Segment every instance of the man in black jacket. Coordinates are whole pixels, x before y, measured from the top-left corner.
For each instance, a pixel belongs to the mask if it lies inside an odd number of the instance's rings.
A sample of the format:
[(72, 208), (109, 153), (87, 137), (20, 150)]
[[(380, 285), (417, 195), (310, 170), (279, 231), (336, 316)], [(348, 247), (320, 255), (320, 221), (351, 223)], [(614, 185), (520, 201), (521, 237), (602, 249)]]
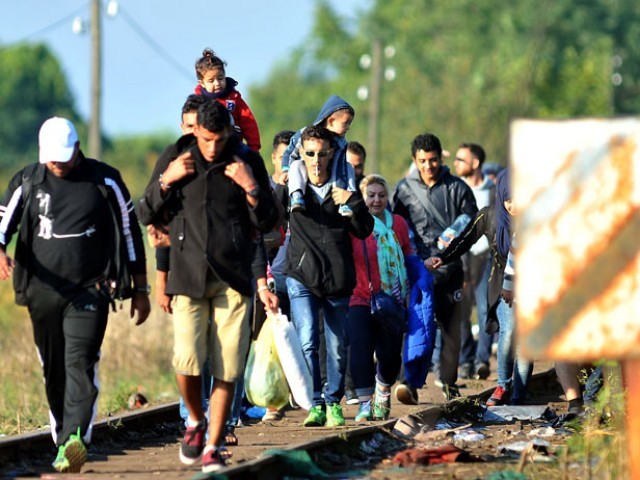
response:
[[(371, 234), (374, 222), (359, 192), (353, 192), (330, 186), (331, 161), (333, 157), (332, 134), (325, 127), (309, 126), (302, 132), (300, 153), (306, 165), (309, 180), (304, 194), (305, 210), (293, 213), (290, 218), (290, 240), (287, 250), (285, 273), (292, 317), (301, 343), (304, 355), (313, 377), (314, 404), (303, 426), (328, 426), (332, 427), (344, 425), (344, 419), (340, 403), (344, 393), (344, 380), (347, 358), (346, 321), (349, 299), (356, 282), (355, 269), (349, 233), (363, 240)], [(327, 379), (323, 398), (318, 350), (319, 346), (319, 321), (318, 312), (321, 307), (323, 311), (327, 356)], [(346, 204), (352, 209), (353, 217), (346, 217), (339, 214), (338, 205)]]
[[(28, 306), (36, 345), (43, 367), (46, 393), (51, 415), (51, 432), (59, 452), (52, 466), (59, 472), (79, 472), (87, 457), (85, 444), (90, 444), (98, 397), (97, 368), (109, 310), (111, 281), (110, 268), (116, 258), (121, 258), (133, 275), (134, 287), (131, 303), (131, 317), (137, 312), (137, 326), (145, 321), (150, 311), (144, 247), (141, 233), (129, 193), (117, 170), (99, 161), (83, 157), (75, 128), (68, 119), (53, 117), (44, 122), (39, 133), (39, 164), (27, 166), (13, 177), (0, 207), (0, 279), (5, 280), (13, 273), (16, 303)], [(6, 248), (16, 231), (18, 235), (14, 262), (6, 253)]]
[[(278, 220), (278, 213), (270, 189), (268, 176), (262, 157), (242, 144), (233, 131), (228, 113), (219, 102), (208, 102), (199, 107), (193, 134), (184, 136), (174, 145), (165, 150), (158, 161), (139, 207), (141, 221), (145, 224), (167, 222), (171, 242), (170, 269), (166, 293), (173, 296), (174, 328), (175, 332), (173, 364), (181, 394), (189, 410), (188, 426), (180, 449), (180, 460), (186, 464), (195, 464), (202, 456), (203, 471), (208, 472), (222, 468), (226, 464), (219, 449), (223, 442), (224, 427), (231, 403), (236, 380), (242, 375), (250, 338), (249, 320), (246, 314), (253, 292), (253, 278), (264, 277), (265, 271), (252, 271), (256, 231), (269, 232)], [(202, 410), (200, 372), (208, 354), (214, 383), (210, 406), (209, 438), (205, 449), (206, 417)], [(271, 309), (272, 299), (266, 286), (257, 289), (262, 301)]]
[[(449, 169), (442, 164), (442, 148), (438, 137), (430, 133), (416, 136), (412, 143), (412, 156), (416, 169), (406, 178), (399, 182), (394, 195), (393, 210), (405, 218), (413, 232), (417, 253), (424, 262), (439, 252), (437, 241), (444, 230), (451, 225), (463, 214), (473, 217), (477, 210), (475, 198), (471, 189), (463, 180), (450, 174)], [(442, 344), (440, 360), (440, 378), (443, 384), (443, 392), (447, 400), (460, 395), (456, 385), (459, 353), (460, 349), (460, 305), (464, 276), (462, 263), (458, 260), (434, 272), (434, 300), (435, 314), (442, 336)], [(396, 387), (396, 396), (402, 403), (417, 404), (417, 391), (408, 385), (402, 384)]]

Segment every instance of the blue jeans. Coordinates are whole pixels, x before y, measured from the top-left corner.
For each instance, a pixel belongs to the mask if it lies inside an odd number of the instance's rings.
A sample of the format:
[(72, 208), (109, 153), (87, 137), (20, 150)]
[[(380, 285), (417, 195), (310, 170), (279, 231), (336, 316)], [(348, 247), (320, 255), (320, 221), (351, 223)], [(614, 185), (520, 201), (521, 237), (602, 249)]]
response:
[(512, 380), (513, 376), (513, 382), (512, 403), (523, 402), (526, 397), (527, 385), (533, 369), (533, 363), (517, 357), (517, 351), (514, 355), (514, 347), (513, 343), (515, 322), (514, 309), (501, 299), (497, 308), (497, 315), (500, 327), (497, 356), (498, 362), (497, 373), (498, 371), (498, 385), (508, 390), (511, 390)]
[[(286, 281), (289, 296), (292, 319), (301, 343), (303, 354), (312, 374), (313, 382), (313, 402), (315, 406), (325, 404), (339, 403), (343, 397), (347, 359), (347, 335), (346, 331), (349, 297), (331, 298), (318, 297), (314, 294), (304, 284), (289, 276)], [(327, 380), (324, 390), (324, 401), (322, 397), (322, 386), (319, 356), (318, 352), (320, 343), (319, 330), (319, 309), (323, 310), (324, 324), (324, 336), (326, 344), (326, 362)]]
[(489, 256), (484, 263), (482, 269), (482, 274), (475, 290), (476, 308), (479, 330), (479, 336), (477, 345), (475, 358), (476, 366), (483, 363), (489, 365), (490, 361), (492, 340), (492, 335), (487, 334), (485, 330), (489, 311), (488, 296), (488, 283), (491, 272), (491, 257)]
[[(208, 420), (209, 415), (209, 403), (212, 390), (213, 377), (211, 375), (209, 365), (209, 359), (203, 365), (201, 376), (201, 399), (203, 412)], [(183, 398), (180, 396), (179, 411), (180, 415), (184, 422), (185, 427), (186, 426), (189, 413)]]
[[(395, 382), (400, 370), (402, 360), (401, 354), (403, 334), (396, 334), (383, 330), (371, 316), (371, 308), (367, 306), (350, 306), (347, 323), (350, 348), (351, 349), (350, 366), (355, 391), (358, 396), (373, 396), (376, 381), (384, 386), (391, 387)], [(377, 367), (374, 361), (374, 353), (377, 360)]]

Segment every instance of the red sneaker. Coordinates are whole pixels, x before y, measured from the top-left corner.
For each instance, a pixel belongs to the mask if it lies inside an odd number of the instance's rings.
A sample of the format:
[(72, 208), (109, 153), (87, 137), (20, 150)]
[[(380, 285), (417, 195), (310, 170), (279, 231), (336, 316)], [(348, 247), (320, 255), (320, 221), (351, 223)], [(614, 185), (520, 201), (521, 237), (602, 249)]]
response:
[(509, 391), (498, 385), (493, 392), (491, 396), (486, 402), (486, 406), (496, 406), (508, 404), (510, 395)]
[(179, 456), (181, 462), (186, 465), (193, 465), (201, 459), (205, 444), (205, 437), (207, 429), (207, 422), (205, 418), (195, 426), (187, 427), (180, 449)]

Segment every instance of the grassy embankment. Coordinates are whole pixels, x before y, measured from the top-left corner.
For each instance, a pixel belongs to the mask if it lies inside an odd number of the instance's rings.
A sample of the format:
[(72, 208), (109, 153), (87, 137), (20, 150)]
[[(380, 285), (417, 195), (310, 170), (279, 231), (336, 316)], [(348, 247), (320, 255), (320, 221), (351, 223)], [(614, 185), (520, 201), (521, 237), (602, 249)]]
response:
[[(133, 320), (129, 319), (129, 302), (124, 302), (122, 310), (110, 315), (99, 368), (101, 391), (99, 399), (98, 417), (103, 418), (109, 414), (126, 408), (129, 395), (140, 390), (151, 403), (160, 403), (178, 398), (171, 362), (173, 338), (173, 331), (170, 317), (158, 309), (152, 293), (152, 312), (149, 319), (143, 325), (136, 327)], [(0, 282), (0, 350), (2, 357), (0, 368), (0, 435), (11, 435), (39, 429), (48, 425), (49, 421), (41, 367), (33, 340), (31, 325), (26, 308), (15, 306), (11, 281)], [(150, 279), (153, 285), (153, 272)]]

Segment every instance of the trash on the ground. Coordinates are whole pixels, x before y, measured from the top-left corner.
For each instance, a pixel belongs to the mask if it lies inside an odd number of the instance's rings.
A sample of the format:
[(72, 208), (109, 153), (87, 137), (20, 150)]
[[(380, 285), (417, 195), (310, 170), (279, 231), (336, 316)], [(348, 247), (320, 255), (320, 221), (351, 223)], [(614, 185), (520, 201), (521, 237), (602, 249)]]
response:
[(548, 437), (552, 437), (556, 435), (557, 435), (557, 433), (555, 429), (551, 427), (541, 427), (533, 429), (529, 432), (529, 436), (541, 437), (545, 438)]
[(486, 411), (484, 412), (483, 421), (488, 422), (510, 422), (514, 420), (531, 420), (547, 418), (551, 415), (551, 411), (547, 405), (535, 405), (515, 406), (507, 405), (505, 406), (501, 406), (487, 407)]
[(506, 471), (494, 472), (489, 475), (485, 480), (528, 480), (528, 478), (525, 474), (509, 470)]
[(546, 454), (548, 453), (548, 449), (551, 445), (549, 441), (538, 438), (533, 439), (528, 441), (520, 441), (498, 447), (500, 448), (500, 453), (517, 453), (519, 454), (527, 449), (531, 448), (532, 450), (537, 452)]
[(131, 410), (149, 406), (149, 402), (144, 395), (138, 392), (139, 393), (133, 393), (128, 399), (128, 409)]
[(391, 461), (403, 467), (409, 467), (421, 465), (426, 466), (445, 463), (468, 462), (476, 462), (482, 460), (453, 445), (449, 444), (434, 448), (425, 449), (417, 448), (411, 448), (400, 452), (395, 455)]
[(363, 453), (368, 454), (374, 454), (381, 445), (379, 434), (377, 434), (372, 437), (368, 439), (364, 440), (360, 443), (359, 448)]
[(426, 443), (444, 440), (455, 435), (455, 430), (430, 430), (424, 429), (413, 437), (416, 442), (421, 443)]
[(478, 442), (483, 440), (486, 438), (484, 434), (478, 432), (472, 429), (467, 429), (454, 434), (453, 438), (454, 442), (458, 442), (469, 443)]
[(411, 415), (405, 415), (397, 420), (394, 425), (393, 429), (393, 433), (409, 437), (413, 437), (421, 431), (424, 426), (417, 418)]
[(434, 429), (437, 430), (451, 430), (464, 428), (472, 426), (467, 422), (462, 423), (449, 420), (442, 418), (435, 424)]
[(443, 417), (451, 422), (460, 423), (473, 423), (482, 421), (484, 412), (486, 408), (480, 401), (466, 397), (459, 397), (447, 402), (443, 407)]

